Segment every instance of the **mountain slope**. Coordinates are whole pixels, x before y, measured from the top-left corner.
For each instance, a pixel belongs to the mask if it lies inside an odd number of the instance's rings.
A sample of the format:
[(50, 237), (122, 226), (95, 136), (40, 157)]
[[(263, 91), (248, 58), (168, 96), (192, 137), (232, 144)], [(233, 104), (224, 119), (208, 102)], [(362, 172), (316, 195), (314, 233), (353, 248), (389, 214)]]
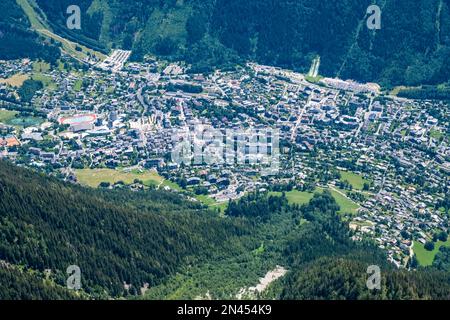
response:
[(80, 297), (62, 287), (55, 284), (47, 280), (43, 280), (41, 276), (29, 272), (25, 272), (3, 265), (0, 261), (0, 300), (61, 300), (68, 300), (79, 299)]
[(0, 2), (0, 30), (0, 59), (4, 60), (25, 58), (38, 59), (42, 59), (52, 63), (56, 62), (60, 55), (59, 48), (49, 41), (44, 41), (37, 33), (30, 31), (30, 24), (25, 14), (18, 5), (15, 0), (4, 0)]
[[(301, 210), (303, 218), (309, 221), (315, 228), (314, 232), (310, 232), (306, 229), (299, 233), (289, 240), (285, 252), (289, 260), (290, 272), (282, 281), (282, 287), (281, 292), (277, 298), (289, 300), (316, 299), (337, 300), (365, 300), (369, 299), (384, 300), (437, 299), (450, 299), (450, 273), (431, 268), (410, 271), (403, 269), (398, 269), (388, 262), (382, 250), (369, 243), (350, 241), (348, 228), (337, 216), (338, 207), (330, 194), (326, 193), (320, 196), (316, 195), (307, 205), (302, 206)], [(378, 266), (381, 274), (380, 290), (368, 290), (367, 283), (372, 273), (367, 274), (368, 266)]]
[[(133, 50), (133, 57), (138, 60), (145, 54), (150, 53), (178, 59), (184, 59), (193, 64), (195, 70), (206, 70), (212, 66), (225, 66), (245, 59), (292, 68), (307, 72), (315, 55), (321, 55), (321, 74), (365, 81), (376, 81), (388, 86), (403, 84), (413, 85), (422, 84), (435, 84), (449, 81), (450, 71), (448, 64), (450, 57), (450, 0), (342, 0), (338, 1), (292, 0), (271, 1), (267, 0), (189, 0), (179, 1), (136, 0), (131, 7), (128, 0), (105, 1), (101, 0), (63, 0), (56, 3), (43, 0), (36, 0), (56, 32), (95, 47), (121, 47)], [(65, 27), (66, 9), (69, 4), (79, 4), (82, 12), (82, 30), (69, 30)], [(371, 3), (377, 3), (382, 9), (382, 25), (380, 30), (373, 31), (366, 28), (366, 10)]]
[(81, 268), (83, 280), (83, 289), (93, 295), (121, 296), (125, 294), (124, 283), (132, 284), (132, 292), (136, 292), (147, 283), (151, 286), (158, 284), (166, 277), (187, 264), (203, 259), (216, 253), (233, 252), (233, 246), (226, 241), (247, 233), (252, 229), (237, 220), (225, 221), (206, 212), (174, 195), (155, 191), (138, 193), (122, 191), (106, 195), (99, 191), (90, 190), (62, 183), (0, 161), (0, 259), (14, 265), (19, 265), (32, 270), (43, 271), (50, 268), (56, 282), (64, 286), (66, 277), (65, 270), (69, 265), (77, 265)]
[(369, 275), (367, 271), (368, 264), (359, 259), (344, 256), (337, 258), (324, 257), (295, 269), (286, 280), (286, 284), (280, 298), (290, 300), (314, 299), (337, 300), (419, 300), (439, 299), (446, 300), (450, 299), (450, 273), (432, 270), (426, 271), (403, 271), (381, 268), (381, 290), (369, 290), (366, 285)]

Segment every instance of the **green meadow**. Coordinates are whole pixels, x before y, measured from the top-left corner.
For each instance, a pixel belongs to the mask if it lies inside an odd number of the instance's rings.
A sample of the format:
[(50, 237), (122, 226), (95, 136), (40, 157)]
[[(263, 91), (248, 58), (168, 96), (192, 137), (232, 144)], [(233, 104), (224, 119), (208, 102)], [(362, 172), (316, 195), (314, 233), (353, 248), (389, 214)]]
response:
[(341, 177), (340, 181), (347, 181), (351, 184), (354, 189), (361, 190), (363, 189), (364, 183), (368, 183), (370, 182), (359, 175), (355, 173), (347, 171), (341, 171), (343, 170), (340, 171)]
[[(359, 206), (358, 204), (349, 199), (338, 192), (332, 189), (317, 188), (316, 191), (318, 192), (322, 192), (325, 190), (331, 191), (330, 192), (335, 199), (340, 208), (339, 213), (346, 213), (355, 214)], [(286, 197), (291, 204), (298, 204), (300, 205), (308, 203), (312, 198), (314, 194), (313, 192), (305, 192), (294, 190), (293, 191), (285, 192)], [(272, 195), (281, 196), (282, 192), (271, 192)]]
[(441, 246), (450, 247), (450, 236), (449, 239), (445, 242), (439, 241), (435, 243), (435, 247), (433, 251), (429, 251), (424, 248), (424, 245), (419, 242), (415, 241), (413, 246), (413, 250), (420, 265), (423, 266), (429, 266), (433, 264), (434, 258), (438, 252)]

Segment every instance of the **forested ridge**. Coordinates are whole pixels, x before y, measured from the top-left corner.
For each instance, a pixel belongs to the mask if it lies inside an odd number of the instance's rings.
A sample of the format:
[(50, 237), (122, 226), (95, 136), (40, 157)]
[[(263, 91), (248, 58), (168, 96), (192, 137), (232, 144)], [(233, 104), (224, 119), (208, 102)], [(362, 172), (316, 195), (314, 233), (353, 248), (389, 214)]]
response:
[[(226, 214), (246, 217), (253, 220), (266, 220), (268, 224), (276, 224), (273, 215), (288, 215), (292, 225), (302, 226), (284, 230), (284, 239), (279, 246), (290, 272), (262, 297), (293, 300), (306, 299), (338, 299), (342, 300), (371, 299), (392, 299), (396, 300), (413, 299), (450, 299), (450, 256), (446, 248), (442, 248), (433, 266), (414, 270), (398, 269), (387, 261), (386, 253), (370, 241), (351, 241), (352, 232), (339, 214), (339, 206), (328, 191), (313, 197), (308, 204), (300, 206), (287, 204), (284, 194), (277, 200), (272, 196), (257, 193), (248, 195), (230, 204)], [(381, 290), (369, 290), (367, 286), (368, 275), (367, 270), (369, 266), (379, 266), (381, 273)]]
[(226, 221), (213, 216), (189, 202), (181, 201), (176, 195), (154, 191), (136, 193), (123, 191), (106, 194), (102, 191), (89, 190), (60, 182), (0, 161), (0, 259), (12, 264), (38, 271), (51, 270), (54, 280), (63, 286), (67, 277), (64, 270), (71, 265), (77, 265), (82, 269), (84, 291), (95, 296), (122, 296), (126, 294), (123, 283), (132, 284), (131, 291), (136, 294), (146, 282), (151, 286), (158, 284), (167, 276), (175, 272), (182, 266), (208, 257), (217, 253), (228, 252), (227, 241), (251, 231), (250, 227), (238, 220)]
[(356, 259), (353, 255), (334, 258), (324, 257), (312, 262), (301, 265), (287, 277), (285, 287), (280, 297), (281, 299), (296, 300), (306, 299), (311, 300), (321, 299), (330, 300), (389, 300), (450, 299), (450, 276), (449, 272), (431, 271), (403, 271), (381, 268), (381, 290), (368, 290), (366, 283), (369, 275), (366, 271), (368, 266), (367, 262), (372, 260), (368, 254), (364, 253)]
[[(140, 59), (148, 53), (172, 59), (182, 59), (192, 64), (194, 72), (207, 71), (216, 66), (225, 67), (247, 60), (290, 68), (304, 72), (308, 72), (312, 59), (317, 55), (321, 56), (320, 74), (368, 82), (378, 82), (388, 87), (398, 85), (440, 84), (449, 81), (450, 69), (450, 0), (349, 0), (329, 1), (307, 0), (250, 0), (246, 1), (236, 0), (136, 0), (131, 3), (127, 0), (104, 1), (100, 0), (63, 0), (56, 2), (37, 0), (53, 29), (63, 35), (95, 48), (105, 48), (118, 47), (133, 50), (133, 59)], [(82, 30), (69, 30), (65, 27), (66, 7), (72, 4), (78, 4), (82, 12)], [(382, 11), (381, 30), (370, 30), (366, 27), (367, 9), (370, 4), (378, 4)]]

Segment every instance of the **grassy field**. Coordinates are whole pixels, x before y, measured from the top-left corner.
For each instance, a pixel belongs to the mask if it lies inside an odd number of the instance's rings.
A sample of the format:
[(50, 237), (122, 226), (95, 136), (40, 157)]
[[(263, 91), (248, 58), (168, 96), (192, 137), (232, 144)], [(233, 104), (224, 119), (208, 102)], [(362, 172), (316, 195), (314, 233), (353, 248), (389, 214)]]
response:
[(33, 71), (39, 73), (46, 72), (50, 70), (50, 64), (45, 62), (39, 61), (37, 61), (33, 63)]
[(359, 207), (359, 205), (347, 198), (342, 195), (334, 190), (330, 190), (331, 193), (340, 207), (340, 213), (345, 213), (356, 214), (356, 212)]
[[(359, 208), (359, 205), (344, 196), (338, 192), (332, 189), (327, 189), (331, 192), (332, 196), (333, 196), (340, 207), (340, 213), (346, 213), (355, 214), (357, 209)], [(291, 204), (304, 204), (308, 203), (310, 199), (312, 199), (314, 193), (308, 192), (303, 192), (295, 190), (286, 193), (286, 197)], [(270, 192), (274, 195), (281, 196), (282, 192)], [(323, 192), (325, 189), (321, 188), (317, 188), (315, 192)]]
[(416, 241), (414, 243), (413, 250), (416, 255), (418, 261), (421, 266), (428, 266), (432, 265), (435, 256), (438, 252), (440, 247), (443, 246), (450, 247), (450, 238), (445, 242), (439, 241), (435, 243), (435, 248), (433, 251), (429, 251), (424, 248), (424, 245)]
[[(303, 192), (295, 190), (287, 192), (286, 193), (286, 197), (291, 204), (304, 204), (309, 202), (312, 198), (314, 194), (309, 192)], [(283, 194), (280, 192), (271, 192), (270, 194), (278, 196), (280, 196)]]
[(435, 129), (431, 129), (430, 132), (430, 137), (435, 138), (433, 139), (440, 140), (444, 135), (444, 133), (440, 131)]
[(370, 183), (359, 175), (351, 172), (345, 171), (340, 171), (341, 177), (340, 181), (344, 181), (346, 180), (351, 184), (354, 189), (361, 190), (363, 189), (364, 183)]
[(15, 116), (19, 113), (15, 111), (3, 110), (0, 109), (0, 123), (8, 124), (11, 120), (15, 118)]
[(115, 92), (115, 88), (114, 86), (110, 86), (106, 89), (106, 93), (109, 94), (113, 94)]
[(6, 83), (12, 86), (16, 87), (20, 87), (23, 85), (24, 81), (30, 78), (37, 81), (41, 81), (46, 88), (52, 89), (56, 89), (56, 85), (53, 80), (50, 76), (43, 74), (50, 70), (50, 64), (43, 62), (37, 61), (33, 63), (33, 72), (30, 74), (23, 74), (19, 73), (14, 75), (7, 79), (0, 78), (0, 83)]
[(41, 81), (46, 89), (54, 90), (57, 88), (56, 84), (50, 76), (45, 75), (41, 73), (36, 73), (31, 76), (32, 80), (39, 81)]
[(6, 124), (7, 125), (14, 126), (19, 129), (21, 128), (39, 125), (45, 120), (42, 118), (29, 116), (23, 117), (17, 117), (18, 112), (14, 111), (4, 110), (0, 110), (0, 123)]
[(157, 172), (148, 170), (141, 172), (136, 170), (126, 171), (122, 169), (80, 169), (76, 171), (76, 175), (80, 183), (92, 187), (98, 187), (101, 182), (108, 182), (111, 184), (121, 181), (127, 184), (132, 184), (135, 179), (141, 180), (144, 184), (148, 186), (152, 185), (156, 186), (160, 185), (164, 185), (164, 180)]
[(78, 92), (81, 90), (83, 82), (81, 79), (79, 79), (75, 82), (74, 86), (74, 90)]
[[(340, 207), (339, 213), (345, 213), (356, 214), (356, 212), (359, 207), (359, 205), (341, 194), (335, 190), (331, 189), (326, 189), (331, 192), (332, 196), (333, 196)], [(319, 188), (318, 189), (318, 190), (322, 191), (325, 189)]]
[(421, 87), (403, 86), (398, 86), (396, 87), (392, 90), (391, 90), (389, 94), (395, 96), (397, 96), (398, 95), (400, 91), (404, 90), (413, 89), (417, 89)]
[(27, 116), (23, 117), (16, 117), (12, 118), (5, 123), (19, 128), (31, 127), (32, 126), (37, 126), (41, 124), (45, 121), (43, 118), (30, 116)]
[(28, 79), (28, 75), (26, 75), (18, 73), (19, 74), (16, 74), (7, 79), (0, 78), (0, 83), (5, 83), (15, 87), (21, 87), (24, 81)]
[(58, 70), (61, 71), (65, 71), (66, 69), (64, 63), (60, 60), (58, 60)]
[(319, 75), (320, 76), (314, 77), (307, 75), (305, 75), (305, 80), (311, 83), (317, 84), (322, 78), (323, 80), (323, 77)]
[(183, 190), (182, 189), (179, 185), (175, 183), (165, 179), (162, 183), (161, 186), (161, 187), (165, 188), (163, 187), (168, 187), (173, 190), (179, 191)]
[(39, 17), (36, 13), (34, 9), (27, 0), (16, 0), (16, 2), (20, 5), (27, 16), (33, 28), (38, 29), (43, 29), (47, 28), (46, 24)]
[(212, 209), (220, 209), (220, 212), (223, 213), (226, 209), (228, 205), (228, 202), (218, 202), (214, 199), (206, 195), (195, 195), (195, 197), (193, 197), (205, 205)]

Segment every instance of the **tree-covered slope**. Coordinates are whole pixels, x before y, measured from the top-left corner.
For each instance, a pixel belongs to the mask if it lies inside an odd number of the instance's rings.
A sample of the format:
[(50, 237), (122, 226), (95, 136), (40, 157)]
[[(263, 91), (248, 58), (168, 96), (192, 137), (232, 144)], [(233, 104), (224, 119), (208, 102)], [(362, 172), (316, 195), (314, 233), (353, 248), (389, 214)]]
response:
[(61, 285), (65, 284), (67, 266), (77, 265), (81, 268), (83, 288), (89, 294), (104, 296), (125, 296), (124, 282), (132, 285), (129, 293), (136, 293), (146, 282), (151, 286), (158, 284), (181, 267), (215, 254), (233, 254), (233, 239), (248, 232), (252, 229), (238, 220), (225, 221), (172, 194), (154, 191), (138, 193), (122, 191), (105, 194), (101, 191), (96, 191), (62, 183), (1, 161), (0, 166), (0, 259), (13, 265), (40, 272), (50, 268), (53, 280)]
[[(311, 299), (338, 299), (342, 300), (381, 299), (399, 300), (412, 299), (450, 299), (450, 273), (444, 268), (431, 268), (414, 270), (398, 269), (387, 260), (385, 252), (371, 242), (350, 240), (352, 233), (347, 224), (343, 222), (338, 212), (340, 208), (329, 192), (317, 194), (306, 204), (299, 207), (293, 206), (287, 208), (283, 199), (276, 200), (271, 196), (260, 199), (254, 195), (248, 195), (230, 204), (226, 214), (233, 216), (243, 216), (253, 220), (268, 220), (267, 224), (274, 224), (273, 215), (291, 215), (292, 230), (286, 229), (277, 236), (283, 238), (279, 247), (285, 259), (284, 263), (290, 271), (262, 297), (292, 300)], [(370, 290), (367, 285), (370, 276), (367, 272), (369, 266), (379, 266), (381, 273), (381, 290)], [(448, 259), (441, 257), (443, 261)]]
[(32, 272), (26, 272), (18, 270), (14, 268), (3, 265), (0, 262), (0, 300), (65, 300), (80, 299), (81, 297), (69, 291), (63, 287), (55, 284), (50, 281), (43, 279), (42, 275), (38, 275)]
[[(388, 268), (381, 268), (381, 289), (369, 290), (366, 283), (370, 274), (366, 273), (368, 265), (362, 258), (344, 256), (335, 258), (325, 257), (303, 265), (293, 270), (286, 280), (285, 287), (280, 298), (290, 300), (314, 299), (337, 300), (387, 300), (450, 299), (450, 273), (432, 270), (426, 271), (401, 271)], [(370, 256), (366, 253), (365, 259), (369, 260)]]
[[(410, 85), (443, 83), (449, 80), (450, 40), (450, 0), (349, 0), (329, 1), (307, 0), (247, 0), (173, 0), (169, 1), (143, 0), (130, 1), (126, 0), (63, 0), (56, 2), (36, 0), (45, 13), (55, 31), (96, 47), (120, 47), (133, 50), (133, 57), (137, 59), (148, 53), (186, 60), (194, 65), (195, 70), (207, 70), (212, 66), (222, 66), (247, 59), (307, 71), (313, 58), (317, 55), (321, 56), (321, 73), (328, 76), (336, 76), (364, 81), (376, 81), (388, 85), (406, 84)], [(68, 30), (65, 25), (66, 9), (70, 4), (79, 4), (82, 12), (82, 30)], [(375, 3), (382, 9), (381, 30), (369, 30), (366, 26), (368, 6)]]
[(450, 80), (450, 68), (448, 62), (450, 58), (450, 0), (378, 0), (382, 11), (381, 29), (376, 32), (363, 28), (348, 54), (348, 59), (340, 74), (344, 78), (350, 77), (367, 81), (375, 80), (388, 84), (403, 84), (410, 85), (443, 83)]
[(58, 47), (48, 41), (43, 39), (36, 33), (30, 30), (30, 24), (25, 14), (15, 0), (1, 0), (0, 5), (0, 59), (4, 60), (25, 58), (38, 59), (42, 59), (55, 64), (60, 54)]

